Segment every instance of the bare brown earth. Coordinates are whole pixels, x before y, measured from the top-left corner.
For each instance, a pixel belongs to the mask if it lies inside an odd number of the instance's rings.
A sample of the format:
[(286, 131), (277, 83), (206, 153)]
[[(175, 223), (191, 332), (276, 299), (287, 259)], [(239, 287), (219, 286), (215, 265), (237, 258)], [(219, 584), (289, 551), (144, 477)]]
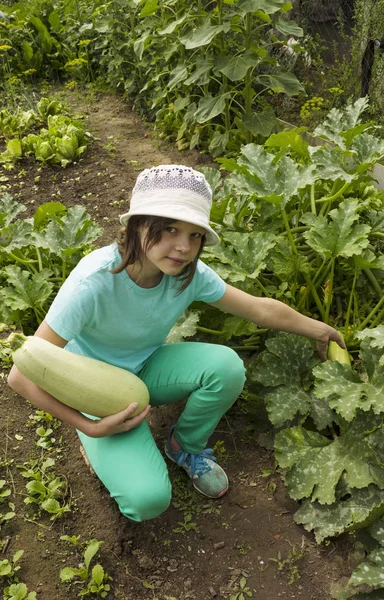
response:
[[(172, 465), (170, 471), (174, 491), (172, 505), (165, 514), (153, 521), (136, 524), (125, 519), (103, 486), (90, 471), (80, 453), (77, 434), (65, 424), (55, 430), (56, 443), (50, 453), (55, 458), (57, 475), (66, 478), (70, 490), (71, 512), (52, 522), (46, 513), (34, 521), (32, 508), (24, 505), (25, 483), (17, 466), (41, 453), (36, 446), (36, 427), (27, 427), (34, 409), (7, 387), (4, 372), (0, 381), (0, 479), (6, 479), (12, 489), (10, 500), (16, 504), (16, 517), (1, 526), (0, 540), (8, 540), (0, 555), (0, 560), (10, 560), (16, 550), (25, 550), (20, 562), (19, 578), (43, 600), (71, 600), (76, 598), (82, 586), (60, 583), (59, 572), (65, 566), (78, 567), (82, 558), (75, 548), (60, 540), (61, 535), (75, 535), (86, 541), (94, 538), (104, 542), (96, 558), (112, 578), (108, 598), (119, 600), (197, 600), (222, 599), (241, 600), (240, 583), (250, 592), (248, 596), (258, 600), (295, 599), (312, 600), (330, 600), (330, 585), (352, 572), (348, 554), (351, 544), (348, 539), (316, 547), (313, 536), (294, 524), (292, 516), (298, 506), (288, 498), (279, 475), (275, 473), (272, 453), (258, 445), (240, 401), (218, 427), (210, 444), (221, 442), (221, 461), (228, 473), (231, 485), (229, 493), (221, 501), (209, 501), (195, 493), (185, 475)], [(75, 110), (86, 116), (89, 128), (96, 137), (82, 161), (66, 169), (42, 167), (31, 161), (24, 162), (15, 170), (6, 174), (9, 179), (7, 190), (31, 208), (50, 200), (59, 200), (66, 205), (84, 204), (93, 218), (105, 228), (98, 245), (112, 242), (118, 227), (118, 215), (127, 208), (130, 190), (139, 171), (155, 164), (175, 162), (196, 166), (209, 163), (208, 158), (195, 152), (180, 153), (156, 139), (122, 100), (112, 95), (103, 95), (90, 99), (74, 93), (69, 99)], [(157, 443), (162, 447), (169, 428), (177, 418), (174, 406), (153, 410), (151, 423)], [(265, 477), (268, 468), (272, 474)]]

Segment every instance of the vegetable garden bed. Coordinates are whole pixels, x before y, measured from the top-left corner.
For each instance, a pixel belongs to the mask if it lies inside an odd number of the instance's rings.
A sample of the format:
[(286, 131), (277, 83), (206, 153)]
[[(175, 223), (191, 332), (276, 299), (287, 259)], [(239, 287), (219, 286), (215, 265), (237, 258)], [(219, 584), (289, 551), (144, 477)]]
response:
[[(213, 440), (231, 480), (231, 491), (223, 501), (208, 503), (190, 489), (184, 477), (171, 467), (174, 494), (172, 507), (156, 521), (136, 525), (123, 518), (103, 487), (91, 473), (82, 458), (75, 432), (50, 420), (23, 401), (6, 386), (4, 370), (1, 385), (1, 436), (0, 475), (4, 481), (1, 514), (16, 513), (1, 524), (2, 547), (0, 565), (4, 568), (21, 566), (15, 576), (40, 598), (74, 599), (81, 590), (88, 590), (92, 568), (98, 563), (105, 571), (100, 584), (111, 587), (107, 597), (129, 600), (202, 600), (213, 598), (241, 600), (241, 594), (261, 600), (274, 600), (280, 598), (330, 599), (329, 584), (349, 577), (352, 562), (356, 565), (362, 557), (357, 551), (347, 561), (347, 552), (353, 548), (354, 538), (348, 536), (317, 547), (312, 536), (293, 523), (292, 516), (298, 507), (287, 495), (274, 466), (272, 451), (255, 444), (261, 437), (245, 417), (246, 399), (241, 401), (220, 425)], [(2, 183), (14, 199), (26, 205), (28, 214), (32, 215), (37, 207), (49, 201), (60, 201), (68, 208), (80, 203), (104, 232), (95, 240), (99, 245), (113, 241), (121, 206), (125, 207), (129, 192), (139, 170), (157, 163), (180, 162), (198, 167), (210, 165), (207, 158), (192, 152), (179, 154), (169, 147), (153, 142), (139, 120), (113, 96), (102, 97), (88, 106), (74, 96), (73, 103), (89, 113), (89, 126), (96, 139), (80, 162), (65, 169), (40, 166), (31, 159), (23, 160), (15, 170), (2, 173)], [(159, 409), (151, 418), (156, 438), (161, 446), (175, 417), (169, 409)], [(35, 481), (46, 483), (55, 480), (56, 502), (43, 505), (51, 497), (38, 498)], [(71, 584), (60, 582), (60, 570), (87, 566), (87, 558), (92, 557), (84, 584), (74, 571), (64, 571)], [(15, 553), (21, 550), (25, 552), (14, 565)], [(98, 568), (94, 577), (102, 577)]]

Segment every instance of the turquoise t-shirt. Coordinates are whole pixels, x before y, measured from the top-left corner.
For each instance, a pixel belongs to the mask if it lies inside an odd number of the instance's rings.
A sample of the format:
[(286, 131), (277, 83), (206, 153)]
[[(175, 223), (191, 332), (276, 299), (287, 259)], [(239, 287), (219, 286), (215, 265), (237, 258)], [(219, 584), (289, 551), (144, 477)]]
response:
[(181, 284), (179, 279), (165, 274), (157, 287), (148, 289), (137, 286), (130, 278), (125, 270), (117, 275), (108, 272), (122, 261), (116, 243), (94, 251), (82, 259), (71, 273), (59, 291), (46, 316), (47, 323), (56, 333), (68, 341), (66, 349), (75, 353), (92, 357), (137, 373), (151, 354), (162, 345), (176, 321), (193, 301), (217, 302), (225, 293), (225, 283), (212, 269), (199, 260), (193, 280), (181, 294), (176, 295)]

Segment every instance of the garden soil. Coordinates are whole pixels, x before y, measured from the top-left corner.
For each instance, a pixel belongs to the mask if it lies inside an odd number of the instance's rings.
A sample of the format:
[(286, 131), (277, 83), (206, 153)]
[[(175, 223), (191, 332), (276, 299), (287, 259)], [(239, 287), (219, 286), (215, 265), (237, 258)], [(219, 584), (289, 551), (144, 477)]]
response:
[[(2, 525), (0, 539), (5, 540), (0, 560), (11, 559), (17, 550), (24, 550), (17, 576), (42, 600), (71, 600), (76, 598), (85, 585), (61, 583), (59, 571), (65, 567), (79, 567), (82, 562), (81, 548), (60, 539), (62, 535), (79, 536), (79, 543), (95, 539), (104, 543), (90, 565), (100, 563), (111, 578), (108, 598), (119, 600), (241, 600), (248, 597), (260, 600), (294, 599), (311, 600), (331, 600), (330, 585), (345, 580), (351, 572), (351, 543), (348, 538), (317, 547), (312, 535), (293, 523), (293, 515), (298, 507), (287, 495), (280, 477), (275, 471), (272, 451), (260, 445), (240, 401), (219, 425), (210, 443), (217, 448), (230, 480), (230, 490), (224, 498), (216, 501), (202, 497), (192, 488), (186, 475), (173, 464), (169, 467), (173, 488), (173, 503), (166, 513), (152, 521), (139, 524), (128, 521), (120, 514), (116, 505), (84, 460), (75, 431), (63, 424), (54, 431), (55, 444), (49, 455), (56, 460), (55, 468), (58, 475), (67, 481), (71, 511), (51, 522), (47, 512), (34, 519), (35, 505), (24, 504), (26, 480), (21, 476), (19, 466), (42, 452), (36, 445), (37, 435), (31, 419), (35, 409), (7, 387), (5, 370), (0, 381), (0, 478), (5, 478), (12, 489), (12, 500), (16, 506), (16, 517)], [(77, 113), (85, 116), (88, 128), (95, 138), (82, 160), (66, 169), (42, 167), (31, 160), (24, 161), (14, 170), (6, 173), (9, 193), (26, 205), (31, 213), (42, 203), (57, 199), (69, 207), (75, 204), (85, 205), (90, 215), (104, 230), (96, 245), (102, 245), (114, 241), (119, 225), (117, 216), (128, 207), (129, 194), (139, 170), (161, 163), (182, 163), (196, 168), (210, 164), (209, 158), (196, 152), (180, 152), (156, 138), (152, 132), (120, 98), (107, 94), (90, 98), (77, 92), (67, 93), (66, 99)], [(150, 422), (157, 443), (162, 449), (170, 426), (175, 422), (182, 407), (163, 407), (152, 411)]]

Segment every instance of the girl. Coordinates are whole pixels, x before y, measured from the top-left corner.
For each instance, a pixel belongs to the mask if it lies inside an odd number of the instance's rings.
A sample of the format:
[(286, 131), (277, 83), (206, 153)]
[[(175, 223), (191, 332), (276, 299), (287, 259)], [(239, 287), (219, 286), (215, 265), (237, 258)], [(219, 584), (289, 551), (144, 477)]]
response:
[[(204, 301), (222, 310), (254, 322), (261, 326), (296, 333), (316, 340), (320, 356), (325, 360), (327, 343), (332, 339), (344, 348), (340, 335), (330, 326), (302, 315), (277, 300), (255, 297), (226, 284), (214, 271), (199, 260), (203, 245), (215, 245), (219, 238), (209, 224), (212, 193), (204, 175), (182, 165), (165, 165), (145, 170), (139, 175), (133, 190), (130, 208), (120, 219), (125, 228), (120, 242), (94, 251), (82, 259), (63, 285), (35, 335), (72, 352), (92, 357), (131, 371), (144, 381), (148, 388), (152, 407), (187, 399), (185, 409), (169, 434), (165, 449), (166, 456), (186, 471), (196, 489), (210, 498), (220, 498), (229, 489), (227, 476), (205, 444), (223, 415), (233, 404), (243, 388), (245, 377), (244, 366), (237, 354), (226, 346), (194, 342), (164, 344), (167, 335), (178, 318), (194, 300)], [(91, 465), (126, 517), (138, 521), (154, 518), (165, 510), (170, 503), (171, 488), (165, 463), (155, 443), (146, 420), (150, 407), (129, 420), (137, 405), (134, 398), (126, 398), (133, 404), (117, 414), (100, 419), (83, 414), (61, 403), (26, 378), (13, 366), (7, 381), (13, 389), (39, 407), (76, 428)]]

